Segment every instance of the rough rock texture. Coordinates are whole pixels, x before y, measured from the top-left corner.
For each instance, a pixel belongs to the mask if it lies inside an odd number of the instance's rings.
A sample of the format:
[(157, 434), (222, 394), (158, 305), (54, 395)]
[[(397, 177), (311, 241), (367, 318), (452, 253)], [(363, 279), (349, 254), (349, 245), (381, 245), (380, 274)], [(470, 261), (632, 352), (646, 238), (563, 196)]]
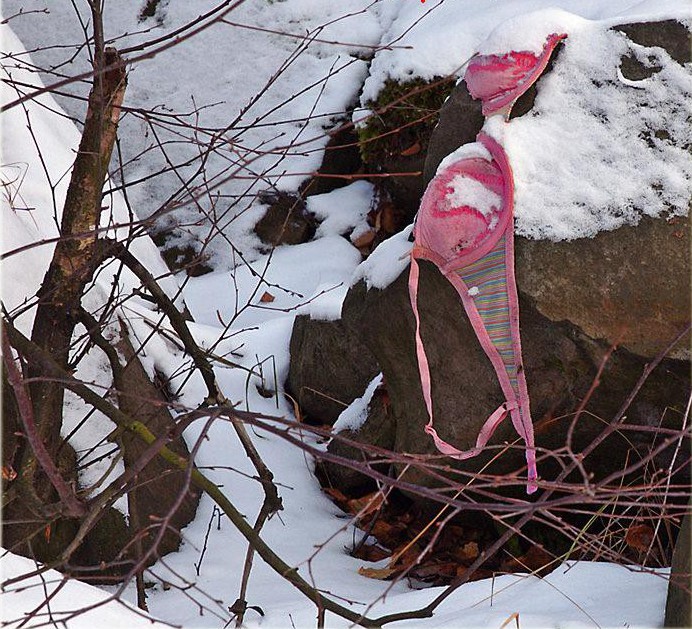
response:
[[(356, 461), (365, 460), (367, 456), (362, 449), (345, 441), (345, 439), (351, 441), (392, 451), (395, 445), (395, 425), (390, 416), (390, 406), (388, 400), (388, 394), (384, 392), (378, 396), (377, 390), (368, 408), (368, 421), (359, 431), (345, 430), (339, 433), (329, 444), (328, 451), (335, 455)], [(320, 463), (320, 470), (325, 484), (346, 491), (350, 494), (376, 489), (374, 481), (369, 477), (347, 467), (331, 462), (325, 461)], [(374, 468), (386, 474), (388, 470), (388, 465), (374, 465)]]
[[(690, 320), (690, 232), (689, 217), (670, 220), (645, 218), (636, 226), (628, 226), (587, 239), (556, 243), (518, 238), (516, 248), (516, 267), (520, 291), (532, 298), (539, 311), (553, 321), (567, 320), (579, 326), (588, 336), (604, 340), (610, 344), (618, 344), (641, 356), (651, 357)], [(689, 343), (681, 346), (671, 355), (678, 358), (690, 357)]]
[(290, 362), (287, 389), (298, 403), (306, 420), (318, 424), (333, 424), (343, 410), (356, 398), (362, 396), (368, 384), (380, 371), (368, 347), (361, 342), (357, 336), (350, 335), (340, 321), (330, 321), (312, 320), (307, 314), (296, 317), (290, 342)]
[[(437, 430), (444, 439), (463, 449), (471, 447), (485, 419), (503, 400), (496, 374), (480, 346), (451, 284), (430, 263), (422, 263), (419, 299), (423, 337), (432, 373), (432, 388)], [(367, 290), (362, 282), (351, 289), (344, 304), (343, 321), (354, 333), (358, 332), (377, 358), (386, 379), (395, 429), (395, 451), (435, 453), (433, 442), (424, 435), (423, 428), (427, 418), (421, 392), (414, 342), (414, 322), (409, 302), (406, 272), (384, 290)], [(560, 418), (574, 411), (592, 383), (608, 345), (591, 339), (575, 326), (565, 322), (552, 322), (538, 312), (525, 298), (520, 302), (523, 352), (538, 446), (553, 450), (564, 445), (571, 417)], [(689, 365), (684, 361), (666, 360), (647, 382), (628, 413), (628, 421), (635, 424), (656, 425), (662, 417), (666, 425), (679, 428), (689, 389)], [(581, 448), (588, 444), (602, 426), (602, 419), (612, 418), (640, 375), (646, 360), (621, 348), (610, 358), (600, 383), (576, 429), (574, 447)], [(600, 476), (622, 464), (629, 446), (627, 439), (641, 452), (646, 451), (651, 439), (646, 433), (628, 433), (627, 438), (615, 437), (596, 450), (586, 463), (586, 468)], [(519, 449), (501, 455), (490, 470), (504, 474), (523, 468), (523, 452)], [(507, 420), (496, 432), (491, 443), (513, 442), (517, 437)], [(458, 469), (477, 470), (491, 457), (490, 453), (455, 465)], [(541, 476), (551, 478), (558, 472), (551, 461), (540, 465)], [(430, 485), (430, 479), (412, 471), (406, 480)]]
[(690, 589), (691, 571), (690, 553), (692, 541), (691, 514), (687, 513), (684, 517), (673, 556), (665, 613), (665, 627), (692, 627), (692, 615)]
[(322, 163), (316, 176), (305, 182), (300, 189), (301, 196), (317, 195), (327, 193), (353, 182), (347, 178), (335, 177), (329, 175), (349, 175), (357, 172), (362, 167), (362, 163), (358, 146), (358, 137), (351, 126), (343, 126), (333, 131), (326, 147)]
[(283, 192), (273, 193), (267, 192), (260, 195), (260, 200), (269, 206), (265, 214), (256, 224), (255, 231), (262, 241), (267, 245), (274, 246), (285, 244), (300, 244), (308, 241), (314, 236), (316, 228), (314, 219), (306, 210), (305, 203), (302, 198)]

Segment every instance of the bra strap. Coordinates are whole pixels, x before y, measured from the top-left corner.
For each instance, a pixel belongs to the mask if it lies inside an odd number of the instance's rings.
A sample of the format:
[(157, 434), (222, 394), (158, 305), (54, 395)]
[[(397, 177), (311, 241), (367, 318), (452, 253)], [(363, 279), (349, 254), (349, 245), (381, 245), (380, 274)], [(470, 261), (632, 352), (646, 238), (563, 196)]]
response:
[(440, 438), (433, 425), (433, 407), (432, 402), (430, 368), (422, 340), (420, 328), (420, 316), (418, 308), (419, 265), (415, 255), (411, 255), (409, 278), (409, 295), (416, 325), (415, 330), (415, 339), (417, 359), (422, 392), (428, 416), (428, 421), (424, 429), (427, 434), (431, 436), (438, 450), (444, 454), (460, 460), (471, 458), (479, 454), (500, 424), (510, 412), (514, 415), (519, 408), (517, 401), (507, 401), (500, 405), (487, 419), (480, 430), (474, 447), (463, 451), (453, 446)]

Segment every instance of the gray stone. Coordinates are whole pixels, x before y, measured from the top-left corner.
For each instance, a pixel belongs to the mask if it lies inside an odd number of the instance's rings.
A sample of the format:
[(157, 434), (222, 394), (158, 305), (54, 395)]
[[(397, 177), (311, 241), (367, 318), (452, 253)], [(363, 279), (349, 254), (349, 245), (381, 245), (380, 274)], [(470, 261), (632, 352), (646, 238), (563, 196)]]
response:
[(688, 628), (692, 626), (692, 617), (690, 589), (692, 585), (691, 578), (691, 567), (690, 554), (692, 538), (691, 523), (691, 515), (689, 511), (684, 517), (674, 551), (665, 612), (665, 627), (683, 627)]
[(300, 244), (308, 241), (314, 236), (316, 228), (314, 218), (307, 212), (304, 200), (297, 196), (283, 192), (265, 192), (260, 194), (259, 200), (269, 206), (265, 214), (256, 224), (255, 231), (262, 241), (269, 246), (277, 246), (283, 244)]
[(333, 424), (343, 410), (356, 398), (362, 396), (368, 384), (380, 371), (376, 361), (368, 347), (360, 341), (359, 337), (350, 334), (340, 321), (328, 321), (314, 320), (306, 315), (296, 317), (290, 342), (290, 362), (287, 389), (297, 402), (306, 420), (316, 424)]
[[(436, 429), (443, 438), (461, 449), (471, 448), (484, 421), (503, 399), (497, 378), (475, 335), (453, 287), (431, 264), (422, 262), (419, 299), (423, 339), (430, 364)], [(407, 273), (403, 273), (396, 281), (384, 290), (366, 290), (363, 282), (351, 288), (343, 307), (343, 324), (362, 337), (382, 367), (391, 402), (391, 421), (395, 423), (395, 451), (435, 454), (433, 442), (422, 432), (428, 417), (423, 403), (414, 342), (414, 323), (407, 290)], [(593, 383), (598, 368), (610, 346), (590, 338), (577, 327), (566, 322), (553, 322), (545, 317), (526, 299), (520, 300), (523, 353), (538, 447), (553, 450), (564, 447), (573, 413)], [(616, 350), (574, 432), (574, 448), (584, 448), (601, 431), (604, 421), (611, 420), (641, 374), (647, 360), (623, 349)], [(654, 426), (663, 418), (664, 425), (680, 428), (689, 389), (689, 366), (687, 362), (668, 359), (651, 376), (628, 410), (628, 423)], [(626, 436), (616, 435), (604, 443), (585, 461), (585, 468), (599, 477), (620, 468), (628, 456), (646, 451), (652, 438), (645, 432), (628, 432)], [(500, 475), (521, 470), (524, 466), (523, 451), (520, 447), (503, 453), (487, 470)], [(506, 421), (498, 428), (490, 444), (498, 445), (517, 440), (510, 422)], [(470, 460), (454, 463), (455, 468), (472, 472), (484, 466), (497, 449)], [(406, 479), (426, 486), (436, 483), (421, 470), (409, 472)], [(539, 467), (543, 478), (553, 478), (560, 472), (554, 461), (546, 460)], [(663, 467), (672, 453), (667, 450), (658, 460)]]
[[(368, 418), (365, 424), (358, 430), (345, 430), (334, 436), (328, 447), (328, 452), (341, 457), (355, 461), (366, 462), (371, 459), (373, 454), (367, 447), (372, 446), (391, 451), (394, 447), (394, 423), (391, 419), (389, 399), (386, 386), (380, 393), (376, 392), (368, 408)], [(323, 461), (320, 466), (325, 483), (350, 494), (359, 493), (375, 489), (375, 482), (368, 476), (348, 467), (329, 461)], [(385, 464), (373, 464), (372, 468), (387, 474), (389, 466)], [(363, 448), (352, 444), (347, 441), (352, 441), (367, 446)]]

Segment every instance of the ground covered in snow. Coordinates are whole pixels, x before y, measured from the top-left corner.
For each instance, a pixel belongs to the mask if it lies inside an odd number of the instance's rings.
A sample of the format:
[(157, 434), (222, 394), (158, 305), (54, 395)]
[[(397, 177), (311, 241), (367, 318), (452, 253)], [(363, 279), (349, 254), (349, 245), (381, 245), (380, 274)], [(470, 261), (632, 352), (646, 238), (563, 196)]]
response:
[[(251, 228), (266, 209), (254, 196), (259, 189), (294, 190), (320, 165), (329, 127), (348, 119), (358, 102), (360, 118), (387, 78), (430, 77), (458, 72), (475, 50), (538, 49), (549, 32), (566, 31), (574, 45), (565, 49), (571, 61), (545, 85), (555, 98), (539, 97), (537, 114), (512, 126), (503, 139), (516, 170), (518, 232), (535, 237), (574, 238), (638, 220), (642, 207), (609, 213), (608, 192), (615, 185), (626, 198), (646, 197), (647, 213), (658, 214), (690, 192), (690, 162), (667, 143), (644, 148), (623, 134), (637, 99), (624, 101), (615, 82), (600, 103), (580, 103), (585, 88), (574, 77), (604, 77), (600, 55), (621, 55), (624, 41), (606, 30), (613, 23), (684, 15), (685, 2), (583, 1), (577, 11), (568, 0), (509, 0), (466, 3), (404, 0), (322, 2), (318, 0), (251, 1), (196, 37), (131, 67), (121, 132), (122, 170), (113, 174), (112, 184), (129, 183), (127, 199), (117, 190), (108, 196), (110, 224), (127, 223), (129, 206), (142, 218), (158, 214), (160, 226), (177, 225), (176, 238), (208, 256), (215, 272), (198, 278), (170, 277), (152, 242), (141, 236), (132, 248), (172, 296), (179, 290), (194, 319), (191, 329), (199, 343), (242, 367), (217, 364), (218, 381), (226, 396), (243, 409), (291, 419), (294, 409), (281, 393), (289, 363), (288, 342), (296, 313), (336, 320), (348, 285), (364, 276), (370, 286), (384, 287), (406, 267), (409, 229), (397, 235), (366, 260), (343, 234), (359, 234), (372, 200), (373, 187), (364, 181), (309, 200), (309, 208), (321, 222), (313, 242), (265, 251)], [(609, 564), (580, 562), (562, 566), (547, 577), (508, 575), (465, 585), (444, 602), (432, 619), (401, 622), (401, 626), (454, 627), (499, 626), (518, 613), (520, 627), (656, 626), (662, 623), (666, 586), (665, 573), (644, 573)], [(273, 434), (257, 432), (254, 443), (276, 477), (285, 509), (266, 524), (262, 536), (287, 563), (342, 603), (372, 616), (422, 607), (441, 591), (371, 580), (357, 574), (361, 563), (347, 553), (362, 535), (319, 489), (312, 459)], [(82, 118), (88, 85), (78, 81), (51, 97), (2, 113), (3, 253), (54, 237), (79, 131), (73, 122)], [(183, 627), (224, 627), (231, 617), (229, 607), (237, 597), (246, 542), (208, 499), (203, 497), (196, 520), (185, 529), (182, 550), (163, 559), (151, 569), (148, 602), (152, 616)], [(46, 2), (5, 0), (4, 17), (26, 11), (2, 26), (4, 74), (37, 86), (89, 68), (85, 53), (64, 66), (83, 33), (71, 3), (50, 3), (49, 13), (37, 12)], [(46, 600), (41, 612), (60, 622), (62, 614), (93, 604), (93, 610), (68, 622), (68, 627), (146, 626), (139, 614), (116, 600), (102, 604), (115, 589), (99, 590), (50, 573), (8, 586), (2, 597), (2, 619), (11, 626), (33, 626), (51, 618), (43, 616), (23, 625), (20, 618)], [(262, 495), (230, 424), (215, 422), (198, 450), (197, 463), (251, 521), (259, 508)], [(315, 607), (257, 558), (250, 582), (248, 604), (261, 607), (264, 617), (248, 612), (246, 626), (315, 626)], [(106, 34), (124, 48), (170, 31), (215, 5), (207, 0), (191, 3), (168, 0), (146, 21), (137, 20), (143, 2), (106, 2)], [(3, 262), (3, 303), (8, 310), (26, 307), (20, 327), (30, 330), (33, 298), (49, 261), (52, 244), (28, 248)], [(186, 358), (162, 336), (148, 341), (144, 366), (169, 374), (181, 404), (195, 408), (206, 395), (200, 378), (190, 377)], [(652, 117), (689, 109), (690, 75), (669, 64), (640, 88), (659, 98)], [(155, 313), (136, 295), (127, 299), (127, 322), (137, 338), (148, 338)], [(91, 446), (114, 428), (99, 414), (71, 440), (77, 450), (100, 456)], [(108, 386), (105, 358), (95, 352), (80, 366), (79, 377)], [(7, 554), (0, 561), (4, 581), (34, 568), (30, 561)], [(86, 300), (95, 310), (106, 299), (115, 275), (107, 269)], [(87, 412), (76, 399), (67, 398), (65, 435)], [(564, 156), (562, 177), (548, 181), (541, 174), (559, 151)], [(355, 426), (375, 382), (337, 428)], [(108, 456), (81, 478), (86, 485), (108, 469)], [(563, 151), (565, 116), (582, 116), (570, 124), (572, 153)], [(136, 283), (126, 274), (117, 278), (120, 294), (131, 297)], [(196, 121), (196, 132), (158, 124), (162, 120)], [(604, 136), (593, 110), (619, 123)], [(198, 172), (201, 147), (213, 143), (205, 172)], [(610, 151), (618, 161), (598, 159), (579, 150)], [(184, 436), (195, 444), (204, 427), (193, 423)], [(34, 74), (19, 66), (32, 63), (55, 72)], [(598, 216), (583, 209), (596, 202), (606, 209)], [(345, 626), (349, 623), (328, 614), (327, 626)], [(530, 160), (525, 146), (543, 138)], [(666, 61), (663, 50), (637, 51)], [(18, 96), (5, 86), (3, 105)], [(667, 199), (651, 185), (664, 180)], [(127, 588), (123, 600), (135, 601), (133, 588)], [(681, 138), (690, 129), (674, 128)]]

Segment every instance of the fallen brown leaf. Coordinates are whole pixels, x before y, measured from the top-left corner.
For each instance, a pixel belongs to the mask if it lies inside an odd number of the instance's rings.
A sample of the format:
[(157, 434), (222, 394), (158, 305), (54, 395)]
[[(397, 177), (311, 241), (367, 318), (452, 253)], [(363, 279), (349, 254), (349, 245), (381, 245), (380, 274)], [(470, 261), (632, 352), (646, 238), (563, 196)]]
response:
[(400, 153), (401, 156), (412, 156), (420, 153), (422, 147), (419, 142), (415, 142), (415, 143), (402, 151)]
[(384, 494), (380, 491), (374, 491), (362, 497), (348, 500), (347, 505), (347, 510), (351, 513), (355, 515), (357, 514), (361, 519), (372, 513), (380, 508), (384, 501)]
[(359, 559), (370, 562), (377, 562), (389, 557), (391, 552), (375, 544), (370, 545), (368, 544), (363, 544), (352, 553), (352, 556)]
[(373, 568), (361, 567), (358, 569), (358, 573), (366, 577), (373, 579), (382, 580), (386, 580), (398, 572), (400, 572), (400, 569), (386, 567), (384, 568)]
[(268, 292), (264, 292), (260, 298), (260, 302), (265, 303), (269, 303), (274, 302), (275, 298), (272, 294)]
[(640, 551), (646, 551), (650, 548), (654, 538), (654, 531), (649, 525), (643, 524), (633, 525), (628, 528), (625, 539), (626, 543), (633, 548)]
[(461, 561), (472, 561), (476, 559), (479, 554), (479, 548), (477, 542), (467, 542), (460, 547), (455, 550), (453, 554), (455, 557)]
[(372, 244), (376, 235), (375, 230), (370, 229), (351, 241), (354, 246), (359, 249), (367, 247)]

